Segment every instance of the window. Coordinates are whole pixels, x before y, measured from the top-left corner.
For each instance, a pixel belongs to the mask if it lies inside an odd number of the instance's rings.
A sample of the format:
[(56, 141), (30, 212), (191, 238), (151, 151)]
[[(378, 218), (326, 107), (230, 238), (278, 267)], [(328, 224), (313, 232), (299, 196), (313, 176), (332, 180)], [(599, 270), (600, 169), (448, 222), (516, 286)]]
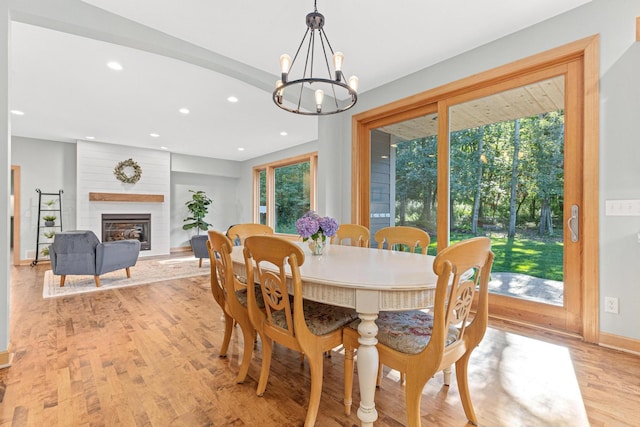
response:
[(254, 222), (268, 225), (272, 227), (276, 233), (287, 234), (296, 234), (295, 221), (308, 211), (316, 209), (317, 191), (316, 180), (317, 152), (254, 167)]

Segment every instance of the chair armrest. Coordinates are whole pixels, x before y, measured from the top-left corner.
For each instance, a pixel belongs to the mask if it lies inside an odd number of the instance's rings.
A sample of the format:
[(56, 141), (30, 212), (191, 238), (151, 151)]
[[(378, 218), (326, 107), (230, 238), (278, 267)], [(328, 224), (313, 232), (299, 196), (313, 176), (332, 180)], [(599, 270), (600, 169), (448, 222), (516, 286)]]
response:
[(140, 249), (140, 241), (132, 239), (130, 240), (124, 240), (101, 243), (96, 247), (96, 275), (100, 275), (109, 272), (130, 267), (135, 265), (137, 261)]
[(55, 271), (56, 267), (56, 263), (57, 259), (56, 260), (56, 255), (51, 245), (48, 246), (49, 250), (49, 254), (50, 262), (52, 269), (53, 270)]

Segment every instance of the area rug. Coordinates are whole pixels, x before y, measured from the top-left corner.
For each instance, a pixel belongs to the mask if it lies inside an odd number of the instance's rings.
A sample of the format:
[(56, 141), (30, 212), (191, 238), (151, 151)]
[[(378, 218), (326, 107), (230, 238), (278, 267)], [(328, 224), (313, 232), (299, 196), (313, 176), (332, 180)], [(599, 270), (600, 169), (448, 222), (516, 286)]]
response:
[(198, 267), (199, 261), (195, 256), (169, 259), (155, 260), (138, 260), (135, 266), (130, 268), (131, 278), (127, 278), (125, 269), (104, 274), (100, 276), (100, 287), (96, 287), (93, 276), (67, 275), (64, 287), (60, 287), (60, 276), (52, 274), (52, 270), (47, 270), (44, 275), (43, 298), (52, 298), (90, 292), (95, 292), (125, 287), (141, 285), (159, 281), (197, 276), (210, 274), (210, 268), (208, 260), (204, 259), (202, 267)]

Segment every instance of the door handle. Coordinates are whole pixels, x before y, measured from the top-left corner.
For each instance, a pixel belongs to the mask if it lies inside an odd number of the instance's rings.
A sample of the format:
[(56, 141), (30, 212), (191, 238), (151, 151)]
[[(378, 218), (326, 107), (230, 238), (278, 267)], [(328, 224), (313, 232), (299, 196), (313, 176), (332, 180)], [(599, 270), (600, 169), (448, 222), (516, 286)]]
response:
[(576, 243), (579, 239), (579, 209), (578, 205), (571, 205), (571, 215), (567, 223), (569, 229), (571, 234), (571, 241)]

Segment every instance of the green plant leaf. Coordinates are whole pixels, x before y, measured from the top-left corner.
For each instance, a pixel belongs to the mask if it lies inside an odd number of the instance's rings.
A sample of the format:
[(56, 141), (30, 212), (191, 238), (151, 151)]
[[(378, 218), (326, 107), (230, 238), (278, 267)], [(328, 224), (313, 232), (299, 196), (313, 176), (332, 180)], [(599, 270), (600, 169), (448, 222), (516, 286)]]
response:
[(202, 219), (208, 214), (208, 206), (211, 206), (212, 201), (206, 194), (204, 191), (200, 191), (189, 190), (192, 194), (192, 199), (184, 203), (185, 204), (191, 215), (182, 220), (187, 223), (182, 226), (185, 231), (193, 228), (206, 231), (211, 225)]

